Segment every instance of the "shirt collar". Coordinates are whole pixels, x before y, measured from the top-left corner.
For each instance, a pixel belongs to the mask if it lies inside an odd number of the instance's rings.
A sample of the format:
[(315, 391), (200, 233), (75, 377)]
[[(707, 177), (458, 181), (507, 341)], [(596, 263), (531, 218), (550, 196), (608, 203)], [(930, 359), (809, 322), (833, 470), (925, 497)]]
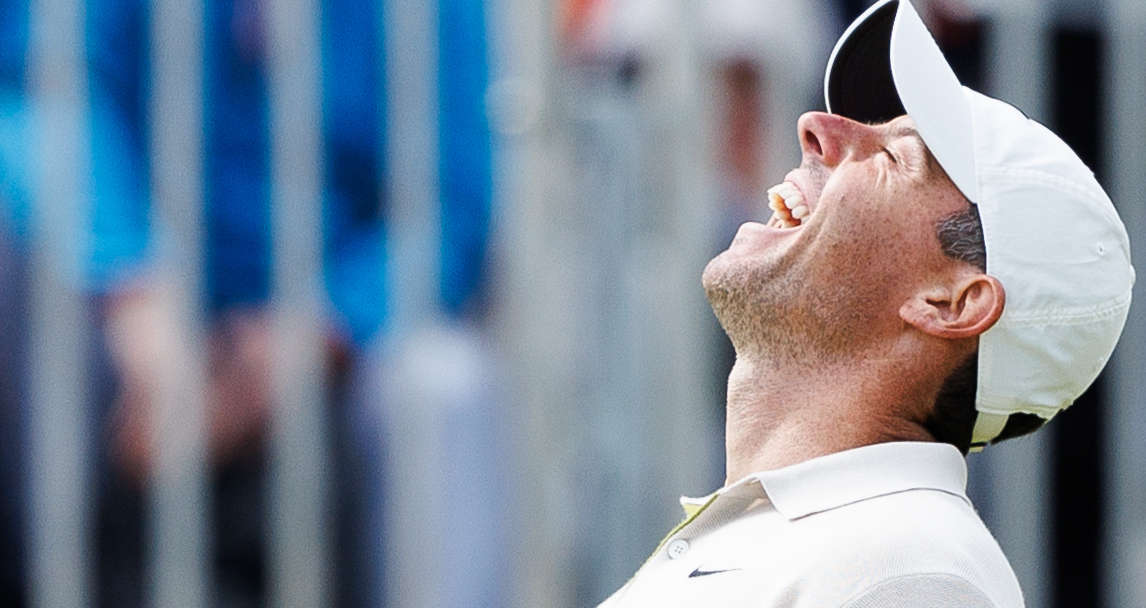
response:
[[(717, 496), (737, 494), (752, 486), (761, 489), (779, 513), (791, 520), (880, 496), (911, 490), (936, 490), (954, 495), (971, 504), (965, 493), (967, 474), (965, 459), (955, 447), (944, 443), (922, 442), (895, 442), (869, 445), (816, 458), (780, 469), (756, 473), (716, 492)], [(682, 504), (687, 508), (704, 499), (682, 499)]]
[(777, 510), (790, 520), (879, 496), (917, 489), (937, 490), (957, 496), (970, 503), (965, 494), (967, 475), (965, 460), (955, 447), (945, 443), (911, 442), (896, 442), (870, 445), (828, 455), (777, 470), (758, 473), (754, 475)]

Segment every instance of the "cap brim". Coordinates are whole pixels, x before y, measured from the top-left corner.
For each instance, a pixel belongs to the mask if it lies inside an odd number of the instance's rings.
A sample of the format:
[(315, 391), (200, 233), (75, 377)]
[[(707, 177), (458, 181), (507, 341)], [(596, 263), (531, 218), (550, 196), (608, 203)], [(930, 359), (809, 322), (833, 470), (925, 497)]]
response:
[(851, 24), (838, 41), (829, 61), (825, 81), (825, 94), (828, 111), (865, 123), (879, 123), (886, 122), (906, 113), (893, 81), (890, 60), (891, 34), (897, 11), (897, 1), (886, 0), (873, 5)]
[(879, 0), (853, 22), (838, 41), (829, 61), (825, 77), (825, 96), (828, 111), (865, 123), (882, 123), (905, 114), (911, 116), (923, 140), (951, 179), (969, 200), (977, 202), (978, 192), (974, 161), (971, 110), (962, 86), (917, 12), (909, 0)]

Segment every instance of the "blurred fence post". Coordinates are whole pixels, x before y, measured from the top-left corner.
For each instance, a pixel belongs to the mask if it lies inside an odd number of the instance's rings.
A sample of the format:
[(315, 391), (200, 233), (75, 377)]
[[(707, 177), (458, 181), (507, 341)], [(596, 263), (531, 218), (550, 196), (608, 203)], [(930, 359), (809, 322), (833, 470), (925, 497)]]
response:
[[(1050, 495), (1050, 462), (1053, 434), (1042, 432), (1017, 440), (1001, 443), (967, 459), (971, 470), (969, 490), (985, 521), (1009, 557), (1023, 590), (1027, 606), (1049, 606), (1051, 589), (1047, 576), (1052, 564), (1051, 506), (1045, 498)], [(1045, 9), (1038, 0), (1012, 0), (992, 4), (988, 13), (992, 26), (986, 39), (984, 92), (1014, 104), (1034, 119), (1047, 123), (1053, 90), (1051, 82), (1049, 26)]]
[(516, 510), (521, 533), (515, 544), (516, 606), (572, 606), (577, 582), (574, 578), (574, 556), (570, 554), (577, 523), (567, 512), (573, 493), (569, 480), (571, 429), (564, 424), (575, 414), (576, 401), (571, 393), (572, 303), (563, 297), (563, 286), (572, 274), (568, 266), (555, 263), (568, 236), (553, 221), (553, 213), (572, 199), (559, 148), (562, 141), (553, 106), (557, 68), (554, 0), (498, 0), (491, 5), (491, 81), (489, 104), (494, 135), (494, 205), (499, 211), (499, 229), (495, 231), (494, 258), (498, 261), (496, 334), (505, 353), (514, 399), (515, 454), (520, 470), (521, 503)]
[(438, 55), (438, 0), (388, 0), (382, 13), (385, 66), (386, 130), (387, 188), (388, 255), (393, 298), (390, 326), (399, 333), (411, 330), (434, 315), (438, 300), (439, 280), (440, 208), (438, 182), (438, 90), (437, 85)]
[(420, 380), (435, 375), (440, 382), (448, 374), (446, 369), (436, 374), (434, 356), (420, 357), (430, 336), (423, 333), (438, 316), (441, 230), (438, 141), (439, 0), (391, 0), (384, 3), (380, 26), (386, 68), (384, 97), (385, 163), (387, 246), (386, 251), (390, 309), (381, 399), (386, 442), (383, 480), (387, 506), (383, 522), (386, 549), (385, 572), (381, 573), (388, 606), (443, 606), (450, 584), (438, 558), (455, 550), (443, 536), (442, 515), (450, 490), (442, 484), (445, 467), (437, 421), (443, 409), (440, 397)]
[(160, 0), (152, 7), (152, 43), (151, 168), (155, 225), (163, 228), (164, 254), (161, 268), (159, 304), (178, 337), (169, 344), (156, 345), (163, 350), (157, 410), (153, 419), (153, 451), (156, 455), (150, 497), (149, 569), (147, 595), (150, 606), (177, 606), (191, 608), (208, 605), (207, 553), (212, 544), (207, 519), (206, 463), (204, 426), (206, 354), (203, 311), (204, 240), (202, 182), (202, 32), (202, 3), (175, 0)]
[(322, 232), (322, 187), (320, 4), (314, 0), (268, 3), (268, 26), (271, 156), (271, 184), (273, 352), (271, 395), (273, 407), (271, 444), (269, 569), (271, 606), (312, 607), (330, 604), (331, 527), (327, 411), (324, 397), (325, 373), (322, 326), (323, 273)]
[(1111, 194), (1127, 227), (1139, 275), (1128, 322), (1109, 371), (1110, 399), (1103, 434), (1107, 438), (1103, 551), (1105, 580), (1102, 585), (1104, 606), (1146, 606), (1146, 521), (1142, 518), (1146, 510), (1146, 379), (1143, 375), (1146, 364), (1146, 282), (1143, 278), (1146, 256), (1146, 204), (1142, 201), (1146, 187), (1146, 78), (1146, 4), (1138, 0), (1113, 0), (1107, 5), (1106, 40), (1106, 97), (1105, 118), (1106, 164), (1110, 168)]
[(32, 142), (37, 160), (32, 205), (30, 376), (30, 438), (28, 518), (29, 534), (29, 571), (31, 605), (46, 608), (82, 608), (91, 604), (93, 571), (89, 543), (92, 516), (89, 479), (91, 451), (87, 386), (87, 323), (82, 292), (88, 211), (87, 83), (85, 61), (85, 4), (77, 0), (33, 0), (30, 4), (29, 84), (38, 141)]

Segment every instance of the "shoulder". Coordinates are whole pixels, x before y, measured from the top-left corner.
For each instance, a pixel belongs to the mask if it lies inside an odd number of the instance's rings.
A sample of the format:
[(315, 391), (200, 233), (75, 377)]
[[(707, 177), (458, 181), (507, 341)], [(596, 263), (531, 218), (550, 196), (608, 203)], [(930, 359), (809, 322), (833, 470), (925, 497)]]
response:
[(886, 608), (896, 606), (927, 606), (931, 608), (1011, 608), (1011, 605), (999, 604), (991, 598), (978, 586), (958, 576), (945, 573), (922, 573), (895, 577), (882, 581), (861, 591), (844, 604), (842, 608)]
[(802, 588), (832, 589), (834, 602), (853, 597), (856, 606), (945, 605), (927, 601), (868, 603), (867, 593), (876, 598), (892, 597), (912, 590), (922, 593), (955, 593), (955, 597), (974, 597), (976, 591), (992, 603), (967, 603), (958, 605), (1011, 607), (1022, 605), (1021, 592), (1010, 565), (993, 537), (964, 497), (934, 490), (911, 490), (871, 498), (792, 521), (794, 536), (808, 542)]

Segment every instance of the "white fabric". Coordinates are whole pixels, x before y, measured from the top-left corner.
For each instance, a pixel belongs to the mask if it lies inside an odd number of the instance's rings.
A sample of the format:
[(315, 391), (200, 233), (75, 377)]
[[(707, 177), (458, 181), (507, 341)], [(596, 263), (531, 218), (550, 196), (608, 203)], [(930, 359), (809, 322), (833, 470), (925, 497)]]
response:
[[(996, 325), (980, 337), (976, 410), (998, 416), (1029, 412), (1048, 420), (1075, 401), (1097, 377), (1114, 350), (1128, 314), (1134, 277), (1127, 233), (1113, 205), (1088, 168), (1061, 139), (1008, 104), (961, 86), (909, 0), (881, 0), (854, 22), (837, 44), (824, 81), (829, 82), (845, 41), (868, 18), (890, 2), (898, 2), (891, 33), (889, 61), (897, 93), (927, 145), (957, 187), (977, 206), (983, 225), (988, 272), (1002, 283), (1006, 294), (1004, 313)], [(977, 426), (976, 444), (994, 439), (1001, 429), (985, 424)], [(866, 49), (849, 47), (849, 52), (862, 53)]]
[(891, 38), (891, 68), (896, 87), (904, 107), (915, 122), (921, 136), (957, 187), (972, 201), (978, 201), (978, 185), (975, 174), (974, 142), (966, 136), (973, 129), (973, 117), (969, 106), (963, 102), (961, 85), (918, 14), (909, 2), (902, 2), (899, 6)]
[(982, 412), (979, 412), (977, 416), (973, 427), (970, 448), (970, 452), (981, 452), (987, 443), (1000, 435), (1009, 420), (1009, 415), (1001, 415)]
[(695, 507), (712, 500), (693, 520), (669, 537), (628, 583), (600, 606), (607, 608), (638, 606), (738, 606), (799, 608), (945, 606), (1012, 608), (1023, 606), (1021, 592), (1009, 563), (965, 496), (966, 466), (960, 453), (948, 444), (900, 442), (873, 445), (826, 456), (779, 470), (752, 475), (703, 499), (682, 499), (682, 503)]
[(930, 608), (988, 608), (994, 605), (990, 599), (977, 588), (961, 578), (942, 574), (921, 574), (895, 578), (878, 585), (848, 603), (847, 608), (925, 607)]
[(1007, 302), (1001, 321), (980, 338), (978, 410), (996, 414), (1026, 412), (1049, 418), (1072, 403), (1095, 379), (1111, 355), (1126, 320), (1134, 278), (1128, 236), (1111, 202), (1089, 170), (1060, 138), (1009, 105), (964, 88), (974, 115), (975, 157), (980, 196), (977, 201), (986, 243), (988, 271), (1005, 286)]

